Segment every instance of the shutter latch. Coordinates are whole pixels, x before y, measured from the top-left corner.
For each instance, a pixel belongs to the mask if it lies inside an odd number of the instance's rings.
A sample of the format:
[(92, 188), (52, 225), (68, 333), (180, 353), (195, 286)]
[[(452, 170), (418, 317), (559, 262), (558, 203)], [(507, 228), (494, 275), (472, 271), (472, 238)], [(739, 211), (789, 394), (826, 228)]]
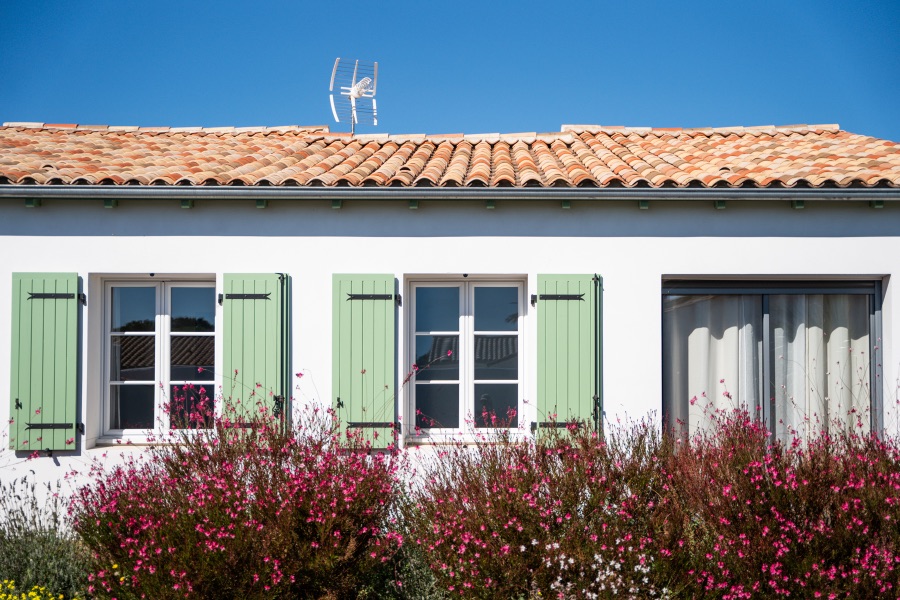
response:
[(20, 410), (24, 407), (23, 406), (21, 402), (17, 397), (15, 400), (15, 408), (16, 410)]

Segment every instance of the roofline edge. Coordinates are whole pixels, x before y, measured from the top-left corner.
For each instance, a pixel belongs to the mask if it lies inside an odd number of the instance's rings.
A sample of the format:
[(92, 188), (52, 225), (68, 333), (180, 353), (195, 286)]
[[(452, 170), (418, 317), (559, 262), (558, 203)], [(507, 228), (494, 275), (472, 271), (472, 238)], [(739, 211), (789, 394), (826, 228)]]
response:
[(362, 188), (340, 187), (237, 187), (214, 186), (209, 187), (167, 186), (110, 186), (106, 185), (48, 186), (8, 184), (0, 186), (0, 199), (87, 199), (258, 200), (366, 200), (370, 201), (507, 199), (522, 201), (545, 200), (619, 201), (660, 200), (706, 201), (711, 200), (756, 200), (779, 201), (802, 200), (833, 201), (900, 201), (900, 188), (881, 187), (875, 188), (591, 188), (523, 188), (413, 187)]

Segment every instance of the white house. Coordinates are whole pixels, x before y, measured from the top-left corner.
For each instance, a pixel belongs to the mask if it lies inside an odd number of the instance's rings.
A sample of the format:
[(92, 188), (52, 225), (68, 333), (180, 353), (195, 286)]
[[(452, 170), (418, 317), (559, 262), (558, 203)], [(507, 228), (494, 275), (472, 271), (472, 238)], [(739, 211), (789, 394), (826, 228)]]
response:
[(260, 401), (275, 412), (312, 401), (336, 408), (344, 425), (364, 432), (379, 446), (397, 429), (401, 445), (430, 445), (494, 426), (492, 413), (524, 433), (578, 419), (592, 425), (650, 417), (661, 425), (704, 426), (703, 409), (745, 403), (767, 420), (775, 437), (836, 420), (891, 435), (899, 434), (900, 322), (900, 145), (842, 131), (835, 125), (681, 130), (580, 125), (545, 134), (350, 136), (319, 127), (181, 129), (5, 123), (0, 129), (0, 378), (3, 446), (0, 477), (29, 469), (50, 480), (125, 441), (146, 442), (148, 432), (170, 427), (165, 406), (174, 386), (216, 389), (218, 411), (240, 399), (240, 412)]

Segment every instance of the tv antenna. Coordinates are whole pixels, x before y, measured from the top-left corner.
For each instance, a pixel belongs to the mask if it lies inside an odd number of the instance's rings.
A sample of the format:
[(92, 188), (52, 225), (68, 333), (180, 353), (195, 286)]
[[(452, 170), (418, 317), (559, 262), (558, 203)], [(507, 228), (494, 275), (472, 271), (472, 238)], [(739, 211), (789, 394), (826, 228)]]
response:
[(352, 136), (355, 132), (355, 125), (360, 122), (377, 124), (377, 114), (375, 98), (378, 72), (378, 63), (358, 60), (344, 60), (337, 58), (334, 63), (329, 90), (331, 92), (330, 99), (332, 112), (336, 122), (350, 122)]

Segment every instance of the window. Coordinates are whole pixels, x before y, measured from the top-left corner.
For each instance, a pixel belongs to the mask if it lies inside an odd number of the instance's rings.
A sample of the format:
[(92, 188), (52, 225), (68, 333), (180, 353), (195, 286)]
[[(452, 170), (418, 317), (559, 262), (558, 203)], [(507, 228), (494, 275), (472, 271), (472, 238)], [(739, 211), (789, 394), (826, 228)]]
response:
[(434, 433), (452, 433), (464, 428), (518, 427), (521, 411), (522, 360), (521, 355), (524, 284), (516, 282), (468, 281), (464, 282), (424, 282), (412, 284), (410, 344), (415, 372), (410, 392), (416, 427)]
[(106, 430), (110, 433), (142, 432), (160, 428), (205, 425), (205, 419), (198, 422), (196, 409), (201, 402), (210, 402), (213, 397), (212, 387), (215, 374), (215, 288), (213, 282), (159, 281), (130, 281), (126, 282), (107, 282), (105, 287), (107, 312), (106, 342), (107, 353), (105, 383), (106, 395)]
[(750, 283), (670, 282), (663, 285), (663, 410), (669, 425), (685, 424), (689, 433), (695, 433), (708, 422), (710, 411), (741, 406), (758, 411), (778, 440), (789, 441), (793, 437), (825, 429), (850, 427), (863, 432), (881, 429), (878, 344), (881, 314), (880, 282)]

